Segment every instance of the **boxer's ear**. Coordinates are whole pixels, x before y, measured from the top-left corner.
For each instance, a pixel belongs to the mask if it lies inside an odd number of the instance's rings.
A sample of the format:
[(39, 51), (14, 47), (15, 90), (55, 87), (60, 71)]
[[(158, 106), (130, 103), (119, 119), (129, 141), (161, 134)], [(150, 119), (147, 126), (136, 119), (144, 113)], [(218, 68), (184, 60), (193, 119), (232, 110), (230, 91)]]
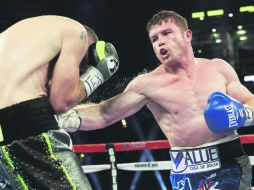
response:
[(192, 31), (191, 30), (187, 30), (185, 33), (186, 41), (188, 43), (190, 43), (192, 40)]

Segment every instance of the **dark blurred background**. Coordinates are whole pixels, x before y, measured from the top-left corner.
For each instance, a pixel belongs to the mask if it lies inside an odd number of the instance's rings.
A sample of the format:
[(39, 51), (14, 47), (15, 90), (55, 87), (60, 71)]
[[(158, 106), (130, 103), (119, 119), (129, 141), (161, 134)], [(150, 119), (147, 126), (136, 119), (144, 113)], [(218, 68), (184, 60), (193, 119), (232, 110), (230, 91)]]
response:
[[(146, 23), (150, 17), (158, 11), (164, 9), (176, 11), (185, 17), (189, 23), (189, 27), (193, 32), (193, 39), (192, 44), (196, 57), (215, 58), (213, 57), (222, 58), (229, 62), (235, 69), (242, 83), (254, 93), (254, 66), (254, 2), (250, 0), (142, 0), (40, 0), (0, 0), (0, 31), (2, 31), (14, 23), (25, 18), (42, 15), (60, 15), (72, 18), (93, 28), (96, 32), (100, 39), (111, 42), (115, 45), (120, 57), (120, 68), (116, 75), (98, 89), (88, 100), (92, 102), (98, 102), (111, 97), (122, 91), (131, 79), (141, 73), (154, 69), (158, 64), (151, 47), (145, 28)], [(131, 141), (142, 141), (166, 139), (147, 108), (144, 108), (134, 115), (122, 121), (102, 130), (86, 132), (78, 132), (71, 134), (75, 144), (107, 143)], [(120, 190), (149, 190), (170, 189), (168, 171), (152, 172), (140, 172), (118, 171), (118, 185)], [(168, 150), (156, 150), (152, 151), (138, 151), (117, 153), (116, 157), (118, 163), (159, 160), (169, 160)], [(95, 190), (111, 190), (111, 177), (110, 170), (93, 173), (88, 176)], [(109, 163), (107, 154), (87, 154), (80, 160), (84, 164), (102, 164)], [(243, 128), (239, 130), (239, 134), (252, 134), (254, 130), (251, 128)], [(253, 154), (253, 148), (249, 145), (245, 145), (245, 149), (248, 154)], [(220, 10), (215, 13), (220, 15), (208, 16), (209, 10)], [(199, 14), (192, 14), (195, 12), (199, 12)]]

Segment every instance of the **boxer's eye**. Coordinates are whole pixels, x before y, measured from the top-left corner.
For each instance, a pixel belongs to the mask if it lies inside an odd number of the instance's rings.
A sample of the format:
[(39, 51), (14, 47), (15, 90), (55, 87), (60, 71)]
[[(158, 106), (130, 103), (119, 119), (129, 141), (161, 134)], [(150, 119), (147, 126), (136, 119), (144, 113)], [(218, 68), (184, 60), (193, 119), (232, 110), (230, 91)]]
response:
[(167, 31), (162, 34), (166, 36), (168, 35), (172, 33), (173, 32)]
[(159, 39), (157, 38), (151, 38), (151, 42), (153, 43), (157, 41)]

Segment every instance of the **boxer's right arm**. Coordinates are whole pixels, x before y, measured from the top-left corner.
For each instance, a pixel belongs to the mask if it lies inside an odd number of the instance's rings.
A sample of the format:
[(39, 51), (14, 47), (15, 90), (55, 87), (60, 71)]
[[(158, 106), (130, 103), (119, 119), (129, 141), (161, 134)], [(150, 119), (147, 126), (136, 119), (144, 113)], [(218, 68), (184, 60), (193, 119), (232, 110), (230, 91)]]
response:
[(145, 100), (146, 100), (144, 96), (131, 91), (126, 91), (112, 98), (97, 105), (89, 105), (86, 109), (85, 106), (82, 110), (82, 107), (78, 108), (77, 109), (80, 114), (82, 119), (81, 122), (80, 130), (91, 130), (103, 128), (112, 124), (133, 114), (140, 110), (145, 104)]
[(71, 108), (76, 105), (84, 98), (85, 94), (84, 86), (80, 80), (79, 69), (79, 65), (82, 59), (83, 58), (88, 47), (87, 36), (85, 29), (78, 25), (76, 26), (71, 25), (70, 27), (65, 29), (62, 33), (62, 36), (58, 43), (61, 49), (59, 57), (55, 65), (52, 76), (50, 88), (50, 100), (53, 107), (56, 113), (61, 113), (65, 112)]
[[(74, 128), (81, 130), (91, 130), (100, 129), (110, 125), (135, 113), (141, 109), (146, 103), (147, 98), (139, 92), (139, 87), (135, 84), (138, 80), (137, 78), (135, 81), (131, 82), (128, 86), (126, 90), (118, 95), (108, 100), (102, 102), (98, 104), (83, 105), (79, 105), (73, 108), (78, 112), (76, 112), (80, 117), (70, 117), (66, 120), (62, 120), (65, 118), (61, 118), (61, 123), (66, 124), (61, 126), (67, 126), (65, 130), (72, 132)], [(79, 123), (79, 119), (81, 120), (80, 124), (75, 126), (71, 126), (66, 123), (75, 123), (75, 124)], [(77, 122), (70, 121), (71, 118), (76, 118)], [(70, 127), (70, 130), (67, 128)], [(67, 118), (69, 117), (64, 117)]]

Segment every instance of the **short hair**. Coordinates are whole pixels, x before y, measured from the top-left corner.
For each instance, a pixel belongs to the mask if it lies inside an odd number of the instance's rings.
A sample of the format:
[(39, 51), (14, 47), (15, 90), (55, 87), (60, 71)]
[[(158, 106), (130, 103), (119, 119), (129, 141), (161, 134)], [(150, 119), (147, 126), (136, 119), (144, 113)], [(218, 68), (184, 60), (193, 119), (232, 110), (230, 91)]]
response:
[(158, 24), (162, 21), (164, 21), (168, 19), (169, 18), (173, 19), (177, 25), (181, 28), (185, 30), (188, 30), (188, 26), (187, 21), (184, 17), (177, 13), (173, 11), (163, 10), (153, 15), (151, 19), (147, 22), (146, 29), (148, 33), (149, 33), (152, 26)]
[(98, 36), (97, 35), (93, 29), (86, 25), (83, 25), (87, 32), (88, 36), (88, 37), (92, 39), (92, 41), (97, 41), (98, 40)]

